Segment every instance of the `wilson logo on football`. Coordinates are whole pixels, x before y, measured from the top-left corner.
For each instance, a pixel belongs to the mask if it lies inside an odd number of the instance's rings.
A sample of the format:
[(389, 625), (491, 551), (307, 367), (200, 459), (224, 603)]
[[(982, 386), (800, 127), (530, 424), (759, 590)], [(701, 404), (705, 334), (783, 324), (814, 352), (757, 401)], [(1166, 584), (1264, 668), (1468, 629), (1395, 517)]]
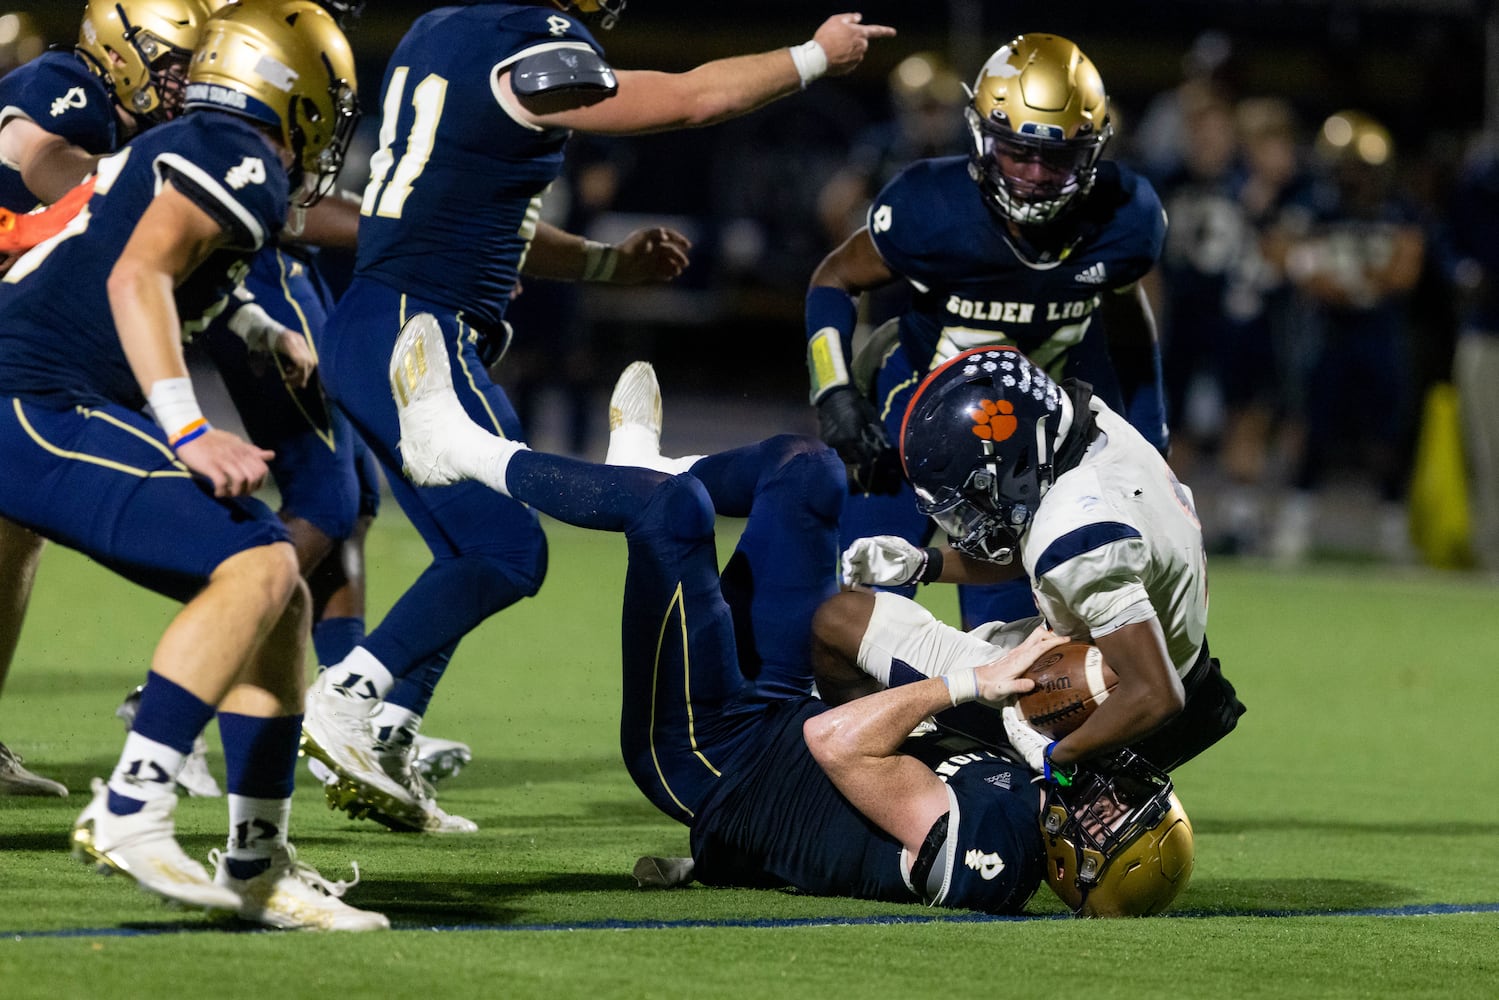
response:
[(1014, 409), (1012, 403), (1006, 400), (993, 401), (983, 400), (978, 406), (971, 410), (969, 414), (976, 424), (972, 429), (975, 435), (987, 441), (1000, 442), (1007, 440), (1015, 433), (1018, 427), (1018, 419), (1013, 415)]

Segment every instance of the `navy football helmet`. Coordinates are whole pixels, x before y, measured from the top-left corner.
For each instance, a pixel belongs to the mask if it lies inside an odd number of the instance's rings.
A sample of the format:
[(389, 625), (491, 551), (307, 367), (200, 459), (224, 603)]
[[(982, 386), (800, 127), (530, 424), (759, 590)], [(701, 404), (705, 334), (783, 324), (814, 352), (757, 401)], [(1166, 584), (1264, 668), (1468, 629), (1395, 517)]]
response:
[(1094, 917), (1144, 916), (1163, 912), (1189, 883), (1195, 863), (1195, 841), (1192, 827), (1167, 775), (1127, 749), (1082, 765), (1069, 786), (1048, 785), (1040, 822), (1047, 859), (1046, 881), (1077, 916)]
[(1041, 499), (1054, 479), (1054, 456), (1073, 423), (1072, 402), (1056, 383), (1014, 347), (986, 347), (960, 353), (929, 374), (913, 395), (902, 424), (900, 451), (903, 468), (916, 493), (918, 508), (947, 532), (955, 549), (973, 557), (1008, 564)]

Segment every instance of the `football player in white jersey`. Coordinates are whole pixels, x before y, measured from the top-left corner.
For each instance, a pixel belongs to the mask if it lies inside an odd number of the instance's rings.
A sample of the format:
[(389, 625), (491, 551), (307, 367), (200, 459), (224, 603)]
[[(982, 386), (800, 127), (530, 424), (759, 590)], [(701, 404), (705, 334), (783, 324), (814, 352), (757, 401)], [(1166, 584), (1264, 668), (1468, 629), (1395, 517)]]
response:
[(837, 703), (877, 689), (988, 663), (1043, 621), (1062, 634), (1094, 642), (1120, 683), (1082, 726), (1055, 742), (1028, 726), (1014, 707), (995, 712), (947, 722), (1013, 746), (1039, 774), (1063, 780), (1074, 763), (1127, 744), (1161, 769), (1173, 769), (1229, 733), (1244, 710), (1206, 646), (1208, 591), (1202, 537), (1191, 494), (1143, 437), (1079, 381), (1057, 384), (1013, 348), (980, 348), (956, 356), (925, 378), (908, 407), (901, 435), (900, 456), (921, 508), (950, 536), (947, 546), (923, 549), (893, 535), (858, 539), (843, 554), (845, 578), (855, 584), (888, 586), (924, 582), (997, 582), (1026, 574), (1042, 617), (982, 626), (969, 634), (942, 623), (914, 601), (894, 594), (847, 590), (822, 605), (815, 627), (815, 662), (821, 695)]

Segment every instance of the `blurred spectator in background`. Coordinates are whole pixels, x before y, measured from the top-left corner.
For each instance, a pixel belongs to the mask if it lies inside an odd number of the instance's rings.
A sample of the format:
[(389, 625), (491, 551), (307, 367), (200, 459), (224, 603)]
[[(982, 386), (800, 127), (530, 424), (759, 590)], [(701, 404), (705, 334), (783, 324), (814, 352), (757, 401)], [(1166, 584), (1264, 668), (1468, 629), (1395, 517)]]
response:
[(1224, 411), (1218, 454), (1224, 481), (1209, 539), (1210, 548), (1226, 553), (1259, 554), (1263, 529), (1265, 480), (1273, 445), (1295, 445), (1284, 432), (1293, 413), (1300, 413), (1299, 401), (1290, 397), (1292, 344), (1307, 339), (1301, 331), (1306, 322), (1281, 271), (1270, 262), (1284, 256), (1274, 248), (1285, 232), (1298, 230), (1297, 220), (1304, 217), (1311, 181), (1300, 160), (1296, 115), (1288, 102), (1278, 98), (1249, 98), (1235, 107), (1235, 124), (1240, 150), (1241, 174), (1236, 193), (1239, 207), (1254, 239), (1245, 250), (1228, 293), (1228, 314), (1233, 318), (1230, 356), (1218, 362), (1223, 378)]
[(46, 48), (46, 42), (29, 14), (22, 12), (9, 12), (0, 15), (0, 76), (40, 55)]
[(818, 203), (819, 218), (829, 246), (835, 246), (863, 226), (870, 200), (903, 168), (916, 160), (965, 153), (967, 139), (961, 109), (966, 100), (965, 85), (940, 54), (933, 52), (918, 52), (904, 58), (889, 75), (888, 84), (893, 117), (867, 128), (856, 139), (846, 165), (821, 190)]
[(1221, 419), (1224, 377), (1233, 320), (1229, 313), (1229, 292), (1244, 264), (1253, 264), (1252, 231), (1236, 196), (1239, 183), (1237, 148), (1232, 106), (1226, 96), (1206, 82), (1193, 81), (1177, 90), (1184, 124), (1191, 138), (1179, 167), (1157, 183), (1170, 224), (1159, 270), (1147, 277), (1147, 287), (1159, 291), (1157, 314), (1161, 319), (1162, 360), (1168, 415), (1173, 433), (1173, 465), (1181, 471), (1217, 432)]
[(1182, 81), (1179, 86), (1156, 95), (1147, 106), (1133, 129), (1129, 145), (1131, 162), (1154, 181), (1180, 170), (1194, 140), (1187, 120), (1188, 106), (1193, 100), (1191, 93), (1206, 86), (1232, 101), (1237, 95), (1240, 60), (1236, 57), (1232, 40), (1221, 31), (1209, 30), (1198, 35), (1182, 58)]
[(1362, 111), (1341, 111), (1325, 119), (1316, 141), (1317, 161), (1327, 172), (1328, 183), (1318, 187), (1307, 232), (1287, 242), (1282, 266), (1292, 284), (1319, 315), (1321, 339), (1306, 380), (1306, 438), (1290, 495), (1280, 510), (1271, 554), (1283, 562), (1299, 562), (1310, 550), (1318, 493), (1341, 458), (1360, 459), (1375, 479), (1381, 504), (1378, 527), (1380, 548), (1387, 557), (1406, 561), (1411, 553), (1404, 503), (1408, 474), (1404, 452), (1414, 413), (1406, 300), (1421, 276), (1426, 241), (1414, 207), (1394, 186), (1394, 147), (1388, 129)]
[(1474, 554), (1480, 567), (1490, 571), (1499, 570), (1499, 389), (1499, 266), (1499, 148), (1493, 135), (1480, 138), (1455, 189), (1450, 212), (1450, 228), (1454, 258), (1453, 279), (1462, 295), (1462, 319), (1452, 375), (1458, 391), (1467, 456)]

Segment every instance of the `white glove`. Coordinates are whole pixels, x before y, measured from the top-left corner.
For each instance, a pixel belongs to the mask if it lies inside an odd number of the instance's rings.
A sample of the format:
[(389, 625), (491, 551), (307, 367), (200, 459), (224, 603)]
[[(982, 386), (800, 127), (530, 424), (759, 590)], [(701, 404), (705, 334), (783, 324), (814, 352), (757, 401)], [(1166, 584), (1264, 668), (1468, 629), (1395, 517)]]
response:
[(1039, 774), (1045, 772), (1045, 753), (1052, 740), (1029, 725), (1014, 705), (1007, 705), (1001, 711), (1004, 727), (1010, 744), (1022, 757), (1029, 768)]
[(845, 583), (881, 586), (903, 586), (916, 582), (926, 568), (928, 559), (927, 551), (898, 536), (882, 535), (856, 539), (842, 555), (842, 571)]

